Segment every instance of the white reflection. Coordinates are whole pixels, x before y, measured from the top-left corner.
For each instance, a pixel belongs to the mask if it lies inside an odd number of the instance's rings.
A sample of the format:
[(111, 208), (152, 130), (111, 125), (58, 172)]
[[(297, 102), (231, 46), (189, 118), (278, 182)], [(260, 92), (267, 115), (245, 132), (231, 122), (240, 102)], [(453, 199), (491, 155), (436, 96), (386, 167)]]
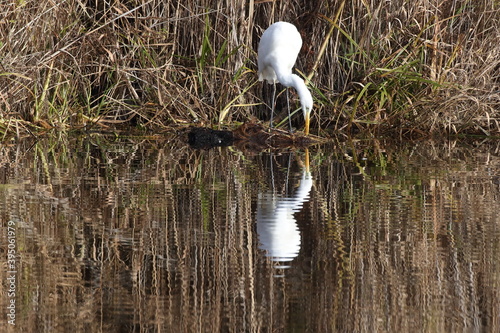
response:
[(293, 196), (289, 197), (282, 197), (278, 196), (272, 191), (258, 194), (256, 219), (257, 221), (257, 231), (260, 243), (259, 248), (267, 251), (267, 256), (271, 257), (273, 261), (291, 261), (298, 255), (301, 245), (301, 237), (294, 214), (302, 209), (304, 203), (308, 201), (313, 182), (309, 167), (309, 158), (308, 151), (306, 151), (306, 162), (303, 168), (300, 183)]

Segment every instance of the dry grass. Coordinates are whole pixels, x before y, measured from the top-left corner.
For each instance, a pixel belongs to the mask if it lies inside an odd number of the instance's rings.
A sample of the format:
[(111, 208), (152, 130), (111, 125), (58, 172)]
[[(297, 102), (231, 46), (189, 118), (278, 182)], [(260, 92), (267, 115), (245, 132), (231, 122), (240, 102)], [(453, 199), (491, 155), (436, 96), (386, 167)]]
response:
[(0, 4), (0, 133), (21, 133), (34, 126), (45, 128), (63, 128), (85, 126), (114, 126), (119, 123), (152, 129), (177, 123), (228, 124), (269, 113), (261, 103), (262, 89), (256, 82), (256, 47), (261, 33), (272, 21), (285, 20), (296, 24), (303, 35), (304, 45), (296, 68), (308, 75), (315, 95), (314, 134), (322, 133), (320, 129), (336, 129), (350, 132), (369, 131), (476, 133), (495, 135), (500, 131), (500, 44), (500, 2), (488, 0), (440, 1), (436, 0), (394, 1), (355, 0), (351, 2), (303, 1), (271, 2), (202, 0), (197, 2), (164, 1), (42, 1), (27, 0)]

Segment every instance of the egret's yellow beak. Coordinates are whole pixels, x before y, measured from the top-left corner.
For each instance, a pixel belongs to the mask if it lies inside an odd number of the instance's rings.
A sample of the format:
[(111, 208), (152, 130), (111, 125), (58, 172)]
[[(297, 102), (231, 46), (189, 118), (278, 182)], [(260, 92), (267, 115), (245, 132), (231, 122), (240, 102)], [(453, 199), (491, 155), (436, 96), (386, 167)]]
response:
[(308, 113), (306, 113), (305, 116), (305, 127), (304, 131), (305, 135), (308, 135), (309, 133), (310, 118), (310, 114)]

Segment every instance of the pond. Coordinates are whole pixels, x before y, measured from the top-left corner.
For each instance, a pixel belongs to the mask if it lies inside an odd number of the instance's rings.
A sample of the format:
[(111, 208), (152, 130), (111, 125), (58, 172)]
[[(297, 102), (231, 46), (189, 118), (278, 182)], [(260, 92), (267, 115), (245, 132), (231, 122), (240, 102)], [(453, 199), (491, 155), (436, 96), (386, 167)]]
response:
[(372, 140), (333, 141), (307, 149), (254, 151), (232, 146), (197, 150), (178, 140), (152, 138), (125, 138), (96, 134), (75, 136), (52, 136), (36, 141), (29, 139), (0, 146), (0, 249), (2, 253), (0, 331), (49, 332), (454, 332), (500, 332), (500, 147), (499, 142), (392, 142)]

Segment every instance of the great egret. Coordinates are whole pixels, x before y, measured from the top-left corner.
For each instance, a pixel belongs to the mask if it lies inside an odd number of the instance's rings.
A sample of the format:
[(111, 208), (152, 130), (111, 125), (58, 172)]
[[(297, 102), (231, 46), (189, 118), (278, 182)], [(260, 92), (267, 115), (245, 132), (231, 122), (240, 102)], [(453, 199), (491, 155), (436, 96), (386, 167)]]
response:
[[(301, 78), (295, 74), (291, 73), (302, 45), (302, 39), (297, 29), (293, 24), (285, 22), (276, 22), (265, 30), (260, 40), (258, 48), (258, 69), (259, 81), (267, 80), (270, 83), (274, 84), (271, 119), (271, 128), (274, 110), (274, 101), (276, 89), (275, 85), (276, 81), (287, 87), (294, 87), (298, 93), (305, 120), (305, 134), (309, 134), (310, 113), (313, 106), (313, 100), (310, 92)], [(291, 112), (288, 108), (289, 118)]]

